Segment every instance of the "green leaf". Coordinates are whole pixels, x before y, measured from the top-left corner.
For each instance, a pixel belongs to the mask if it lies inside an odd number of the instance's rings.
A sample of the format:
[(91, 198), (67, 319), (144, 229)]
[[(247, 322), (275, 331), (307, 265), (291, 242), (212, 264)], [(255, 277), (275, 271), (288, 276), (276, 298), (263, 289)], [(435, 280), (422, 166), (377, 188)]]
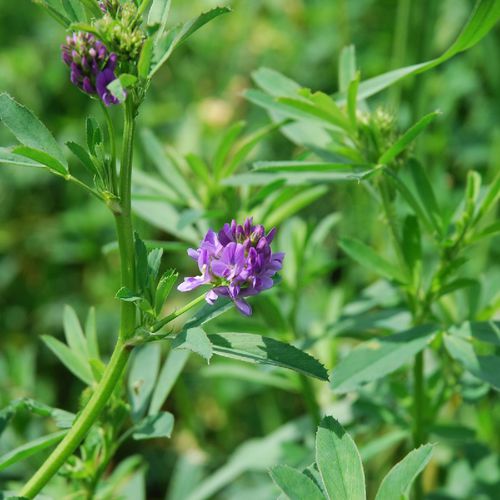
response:
[(189, 153), (191, 154), (186, 155), (186, 160), (188, 165), (191, 169), (194, 174), (207, 184), (210, 185), (211, 181), (209, 168), (206, 162), (202, 158), (195, 154)]
[(376, 495), (375, 500), (400, 500), (407, 497), (410, 488), (415, 479), (423, 470), (430, 460), (433, 450), (433, 445), (426, 444), (410, 452), (404, 459), (394, 466), (384, 478)]
[(366, 500), (364, 473), (359, 452), (353, 440), (342, 427), (333, 417), (326, 416), (320, 424), (316, 436), (316, 463), (319, 470), (328, 500)]
[(85, 12), (79, 0), (62, 0), (62, 4), (66, 13), (68, 16), (71, 22), (82, 22), (86, 21)]
[(66, 29), (71, 22), (69, 18), (64, 15), (64, 11), (60, 2), (58, 4), (53, 1), (49, 0), (40, 0), (36, 3), (48, 12), (48, 14), (57, 22)]
[(429, 217), (413, 194), (403, 181), (390, 169), (383, 169), (382, 172), (391, 183), (398, 191), (406, 201), (418, 218), (418, 220), (424, 224), (429, 232), (433, 232), (435, 228)]
[(26, 157), (18, 154), (13, 153), (9, 148), (0, 148), (0, 162), (8, 165), (28, 167), (41, 167), (45, 168), (45, 165), (41, 164)]
[(350, 46), (343, 47), (340, 53), (339, 62), (339, 88), (340, 92), (347, 92), (350, 85), (356, 78), (357, 69), (356, 64), (356, 60), (355, 45), (348, 45)]
[(10, 451), (6, 454), (0, 457), (0, 471), (45, 449), (53, 446), (59, 442), (66, 435), (67, 431), (64, 430), (38, 438)]
[(347, 94), (347, 109), (352, 128), (356, 130), (357, 124), (357, 96), (359, 87), (360, 73), (358, 72), (354, 79), (350, 83), (348, 87)]
[(154, 389), (159, 369), (161, 351), (160, 346), (156, 343), (150, 343), (141, 346), (135, 349), (132, 355), (131, 367), (128, 378), (128, 391), (132, 409), (132, 417), (136, 420), (142, 417), (146, 411), (149, 403), (150, 398)]
[(138, 440), (165, 438), (170, 438), (174, 424), (174, 416), (168, 412), (161, 412), (157, 414), (147, 416), (137, 424), (134, 426), (133, 439)]
[(91, 157), (87, 151), (80, 145), (74, 142), (68, 141), (70, 142), (66, 142), (67, 146), (71, 151), (80, 161), (87, 169), (92, 175), (98, 175), (98, 171)]
[(99, 125), (97, 121), (92, 117), (87, 117), (86, 122), (86, 138), (87, 146), (92, 155), (96, 157), (96, 146), (102, 144), (102, 138), (103, 136)]
[(175, 337), (172, 343), (172, 349), (183, 349), (191, 351), (201, 356), (209, 362), (213, 354), (212, 345), (207, 335), (203, 329), (199, 327), (189, 328), (184, 330)]
[(183, 173), (178, 166), (175, 161), (168, 157), (162, 144), (154, 134), (147, 129), (142, 132), (141, 136), (146, 153), (161, 174), (166, 179), (173, 191), (175, 191), (186, 204), (190, 205), (190, 201), (194, 200), (196, 196), (187, 181)]
[(148, 254), (148, 285), (152, 283), (156, 284), (163, 254), (163, 248), (153, 248)]
[(363, 384), (377, 380), (396, 370), (408, 362), (419, 352), (424, 349), (439, 330), (433, 325), (424, 325), (379, 339), (374, 339), (363, 343), (351, 351), (337, 366), (334, 370), (331, 377), (331, 386), (334, 391), (340, 393), (350, 392), (357, 389)]
[(256, 146), (258, 144), (273, 131), (282, 126), (284, 122), (279, 122), (279, 123), (267, 125), (246, 136), (236, 144), (234, 154), (226, 166), (223, 173), (224, 176), (232, 175), (237, 168), (248, 156)]
[(310, 205), (323, 196), (328, 192), (328, 186), (316, 186), (303, 190), (302, 192), (287, 200), (274, 209), (271, 213), (266, 216), (265, 220), (265, 224), (269, 226), (274, 226), (278, 225), (285, 220), (302, 209)]
[(449, 294), (461, 289), (473, 286), (477, 286), (479, 283), (476, 279), (463, 278), (459, 278), (448, 283), (440, 288), (439, 292), (436, 297), (441, 297), (445, 295)]
[(378, 161), (379, 164), (388, 165), (402, 152), (412, 143), (419, 134), (433, 122), (435, 118), (442, 113), (438, 111), (435, 111), (426, 115), (422, 118), (402, 135), (390, 148), (381, 155)]
[(477, 210), (476, 216), (474, 220), (474, 224), (477, 224), (489, 211), (495, 204), (497, 200), (500, 196), (500, 171), (496, 176), (487, 190), (478, 207)]
[(149, 11), (147, 22), (148, 26), (157, 26), (157, 30), (154, 35), (157, 40), (162, 37), (166, 29), (166, 27), (169, 16), (171, 5), (171, 0), (154, 0)]
[(197, 245), (201, 238), (200, 234), (191, 226), (187, 226), (183, 228), (178, 228), (181, 216), (177, 210), (171, 204), (164, 201), (157, 201), (134, 199), (133, 204), (134, 212), (147, 222), (158, 228), (163, 230), (181, 240), (190, 243), (190, 245)]
[(463, 324), (461, 328), (462, 334), (471, 336), (483, 342), (490, 343), (497, 346), (500, 346), (500, 321), (485, 321), (483, 322), (467, 322)]
[(243, 361), (283, 367), (322, 380), (328, 380), (328, 375), (324, 367), (314, 358), (308, 354), (291, 345), (283, 343), (274, 339), (254, 334), (237, 332), (239, 333), (223, 333), (207, 335), (212, 344), (214, 354)]
[(91, 359), (95, 359), (100, 360), (100, 356), (98, 338), (97, 333), (95, 313), (95, 307), (90, 307), (86, 320), (85, 327), (85, 334), (88, 354)]
[(492, 355), (484, 356), (477, 355), (470, 343), (456, 335), (445, 334), (444, 339), (445, 345), (449, 353), (458, 363), (462, 365), (464, 369), (479, 379), (489, 384), (497, 390), (500, 390), (500, 357)]
[(189, 357), (190, 353), (189, 351), (177, 350), (171, 350), (168, 354), (166, 361), (164, 363), (155, 386), (151, 400), (149, 411), (148, 413), (153, 415), (159, 412), (164, 404), (184, 367)]
[(266, 67), (262, 67), (252, 73), (252, 78), (258, 86), (264, 90), (268, 94), (275, 97), (283, 96), (296, 97), (301, 87), (298, 83), (283, 75), (277, 71)]
[(404, 257), (409, 269), (416, 274), (420, 273), (420, 269), (417, 264), (422, 261), (421, 237), (420, 228), (417, 217), (413, 215), (409, 215), (404, 219), (403, 229), (402, 248)]
[[(262, 161), (254, 163), (254, 169), (257, 171), (270, 172), (338, 172), (347, 176), (351, 176), (359, 180), (359, 176), (356, 178), (356, 174), (362, 173), (365, 174), (371, 170), (374, 166), (368, 164), (364, 165), (360, 165), (341, 163), (337, 163), (318, 161)], [(359, 170), (353, 170), (354, 166)], [(361, 168), (364, 171), (360, 172)]]
[[(286, 106), (296, 110), (303, 114), (308, 118), (317, 121), (319, 120), (324, 127), (336, 131), (339, 127), (345, 129), (349, 127), (346, 117), (341, 112), (337, 113), (332, 113), (331, 110), (318, 106), (315, 104), (302, 99), (286, 97), (279, 97), (277, 102), (283, 104)], [(335, 102), (323, 94), (331, 103)]]
[(171, 291), (173, 286), (178, 278), (178, 273), (172, 269), (165, 272), (160, 279), (157, 286), (155, 297), (155, 311), (157, 315), (159, 315)]
[(375, 273), (387, 278), (397, 281), (401, 283), (406, 283), (407, 280), (401, 271), (390, 262), (381, 257), (370, 247), (358, 240), (350, 238), (342, 238), (339, 243), (340, 246), (351, 258)]
[(220, 179), (222, 175), (229, 153), (235, 142), (240, 135), (246, 123), (243, 121), (239, 121), (232, 125), (223, 135), (215, 153), (213, 165), (215, 179)]
[(148, 284), (149, 273), (148, 260), (148, 252), (146, 246), (137, 233), (135, 235), (135, 243), (136, 265), (136, 276), (137, 286), (138, 290), (143, 291), (145, 290)]
[(412, 175), (415, 186), (422, 204), (428, 215), (434, 227), (438, 234), (442, 234), (443, 228), (441, 213), (432, 185), (424, 169), (420, 163), (413, 159), (409, 159), (408, 166)]
[(48, 154), (42, 151), (26, 146), (21, 145), (14, 148), (12, 153), (26, 157), (35, 161), (43, 165), (53, 172), (66, 178), (68, 174), (67, 168), (62, 164), (55, 158)]
[(290, 500), (323, 500), (324, 496), (314, 482), (309, 477), (295, 469), (286, 465), (279, 465), (274, 467), (270, 471), (271, 477), (276, 484)]
[(67, 345), (52, 336), (45, 335), (41, 337), (45, 344), (68, 369), (72, 373), (86, 384), (90, 386), (93, 382), (93, 376), (90, 367), (85, 359), (72, 351)]
[(367, 80), (360, 84), (358, 99), (364, 99), (373, 95), (401, 80), (401, 79), (413, 74), (422, 73), (441, 64), (460, 52), (467, 50), (479, 42), (495, 25), (500, 18), (500, 2), (497, 0), (479, 0), (476, 5), (464, 28), (457, 39), (447, 51), (439, 57), (430, 61), (394, 70)]
[(67, 344), (71, 350), (85, 361), (88, 355), (87, 349), (87, 345), (85, 337), (78, 318), (73, 308), (68, 305), (66, 305), (64, 309), (63, 320), (63, 326)]
[(141, 52), (138, 63), (138, 76), (145, 81), (148, 77), (151, 65), (153, 54), (154, 38), (148, 38), (144, 43)]
[(154, 65), (150, 74), (150, 79), (168, 59), (176, 47), (183, 43), (186, 40), (194, 33), (206, 24), (219, 16), (231, 11), (231, 9), (227, 7), (217, 7), (207, 12), (203, 13), (197, 17), (185, 23), (176, 34), (175, 36), (163, 54), (159, 58), (158, 62)]
[(68, 167), (63, 152), (49, 131), (30, 110), (18, 103), (5, 92), (0, 95), (0, 119), (4, 124), (14, 135), (20, 143), (32, 149), (41, 151), (54, 158), (63, 166), (65, 172), (67, 173)]

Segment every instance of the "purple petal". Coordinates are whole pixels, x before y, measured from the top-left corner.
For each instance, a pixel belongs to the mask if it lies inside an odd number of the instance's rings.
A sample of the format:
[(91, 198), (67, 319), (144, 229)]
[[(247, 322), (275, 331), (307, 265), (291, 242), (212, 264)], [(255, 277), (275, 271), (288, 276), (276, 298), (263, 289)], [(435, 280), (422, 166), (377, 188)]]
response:
[(188, 254), (193, 260), (198, 261), (199, 253), (201, 253), (197, 250), (190, 248), (187, 251)]
[(244, 299), (238, 298), (234, 300), (235, 305), (239, 311), (243, 314), (249, 317), (252, 313), (252, 308)]
[(106, 106), (113, 104), (119, 104), (118, 99), (111, 94), (107, 88), (110, 83), (116, 79), (114, 72), (111, 69), (107, 68), (99, 73), (96, 79), (96, 84), (97, 92), (99, 96)]
[(190, 291), (202, 285), (206, 284), (205, 280), (201, 277), (189, 277), (184, 279), (184, 282), (180, 284), (177, 288), (179, 291), (184, 292)]
[(219, 297), (217, 293), (212, 289), (206, 294), (205, 298), (206, 302), (210, 304), (211, 305), (215, 304), (214, 303), (218, 298)]

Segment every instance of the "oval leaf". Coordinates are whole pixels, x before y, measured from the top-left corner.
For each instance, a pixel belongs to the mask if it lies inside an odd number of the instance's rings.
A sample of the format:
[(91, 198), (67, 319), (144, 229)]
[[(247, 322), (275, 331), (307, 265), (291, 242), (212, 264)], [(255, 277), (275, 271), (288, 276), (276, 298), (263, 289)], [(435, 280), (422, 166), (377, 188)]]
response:
[(342, 393), (356, 390), (360, 385), (377, 380), (396, 370), (409, 361), (429, 343), (437, 332), (437, 328), (431, 325), (424, 325), (380, 339), (374, 339), (363, 343), (348, 354), (338, 365), (332, 373), (332, 388), (335, 392)]
[(276, 484), (290, 500), (323, 500), (324, 498), (321, 492), (314, 482), (309, 477), (295, 469), (286, 465), (279, 465), (270, 470), (270, 474), (273, 480)]
[(283, 343), (274, 339), (254, 334), (244, 333), (220, 333), (207, 336), (212, 343), (214, 354), (243, 361), (283, 367), (322, 380), (328, 380), (328, 376), (326, 370), (322, 364), (314, 358), (308, 354), (291, 345)]
[(66, 160), (61, 149), (50, 132), (30, 110), (16, 102), (12, 97), (5, 93), (0, 94), (0, 119), (4, 124), (14, 135), (20, 143), (33, 149), (42, 151), (54, 158), (63, 166), (66, 173), (68, 169)]
[(318, 467), (328, 500), (366, 500), (364, 473), (360, 456), (357, 448), (353, 440), (333, 417), (329, 416), (322, 419), (316, 435), (316, 463)]
[(413, 482), (420, 472), (425, 468), (431, 457), (433, 450), (433, 445), (427, 444), (412, 451), (400, 462), (394, 466), (384, 478), (378, 491), (375, 500), (399, 500), (406, 497), (407, 493)]

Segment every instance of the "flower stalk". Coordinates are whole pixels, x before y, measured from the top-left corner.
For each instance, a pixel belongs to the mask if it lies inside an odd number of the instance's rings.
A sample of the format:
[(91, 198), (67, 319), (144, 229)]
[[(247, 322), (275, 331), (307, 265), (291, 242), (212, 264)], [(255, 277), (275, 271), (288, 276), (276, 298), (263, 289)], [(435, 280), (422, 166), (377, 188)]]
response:
[[(29, 499), (34, 498), (65, 463), (78, 447), (92, 426), (96, 422), (116, 387), (120, 383), (132, 349), (126, 344), (126, 340), (133, 336), (136, 326), (136, 309), (133, 303), (121, 302), (121, 315), (119, 336), (109, 363), (106, 368), (102, 378), (89, 401), (80, 414), (69, 432), (21, 491), (20, 495)], [(131, 187), (134, 134), (135, 134), (135, 117), (136, 109), (130, 99), (125, 102), (125, 112), (122, 159), (120, 173), (120, 213), (115, 213), (115, 217), (121, 264), (121, 279), (122, 285), (133, 289), (135, 285), (135, 261), (134, 242), (131, 215)]]

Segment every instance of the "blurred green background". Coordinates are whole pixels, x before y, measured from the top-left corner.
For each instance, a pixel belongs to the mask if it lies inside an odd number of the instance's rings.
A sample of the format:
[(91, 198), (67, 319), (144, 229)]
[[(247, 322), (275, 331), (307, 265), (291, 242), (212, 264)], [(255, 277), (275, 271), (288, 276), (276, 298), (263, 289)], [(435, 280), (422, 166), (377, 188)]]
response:
[[(337, 90), (338, 55), (342, 47), (354, 43), (363, 79), (397, 67), (423, 61), (443, 52), (459, 31), (474, 3), (468, 0), (234, 0), (232, 13), (208, 25), (176, 52), (166, 68), (162, 69), (140, 114), (139, 126), (151, 127), (162, 141), (184, 153), (196, 152), (209, 157), (226, 127), (236, 120), (246, 119), (248, 131), (269, 122), (264, 112), (245, 101), (240, 92), (252, 86), (251, 73), (262, 66), (272, 67), (310, 88), (332, 93)], [(118, 321), (115, 291), (120, 287), (116, 254), (103, 252), (103, 247), (114, 240), (113, 221), (105, 209), (77, 189), (44, 172), (3, 167), (0, 171), (0, 408), (13, 398), (30, 396), (62, 408), (75, 407), (81, 387), (37, 339), (42, 334), (60, 335), (63, 304), (71, 304), (83, 317), (89, 306), (96, 305), (100, 331), (113, 330)], [(476, 47), (423, 77), (411, 78), (375, 98), (382, 100), (403, 128), (416, 118), (435, 109), (443, 110), (443, 117), (416, 146), (442, 197), (439, 202), (453, 210), (467, 171), (473, 167), (489, 180), (500, 153), (500, 33), (497, 28)], [(94, 105), (70, 83), (67, 69), (60, 61), (60, 47), (66, 34), (30, 1), (0, 2), (0, 87), (31, 108), (61, 141), (82, 139), (84, 120)], [(186, 417), (168, 448), (203, 450), (200, 456), (210, 455), (212, 465), (221, 465), (234, 448), (247, 438), (262, 436), (305, 410), (301, 397), (230, 380), (197, 377), (198, 359), (177, 386), (171, 406)], [(314, 224), (318, 214), (341, 209), (344, 216), (341, 227), (384, 239), (384, 234), (366, 216), (369, 204), (350, 193), (327, 197), (303, 215)], [(149, 470), (151, 498), (160, 498), (165, 486), (163, 467), (171, 467), (173, 451), (152, 447), (150, 460), (164, 465)], [(267, 139), (257, 154), (261, 159), (289, 159), (295, 149), (277, 132)], [(486, 271), (500, 280), (498, 238), (485, 247), (471, 268)], [(173, 22), (181, 21), (220, 3), (211, 1), (173, 2)], [(355, 296), (360, 281), (356, 273), (331, 275), (331, 283), (343, 278), (347, 296)], [(186, 255), (180, 253), (167, 256), (167, 264), (185, 273), (193, 269)], [(169, 240), (168, 236), (139, 222), (138, 226), (144, 237)], [(13, 138), (1, 127), (0, 145), (13, 144)], [(276, 407), (265, 405), (276, 397), (281, 414), (272, 414)], [(149, 168), (139, 149), (136, 164)], [(34, 436), (40, 431), (34, 426), (27, 431)], [(331, 241), (332, 259), (337, 251)]]

